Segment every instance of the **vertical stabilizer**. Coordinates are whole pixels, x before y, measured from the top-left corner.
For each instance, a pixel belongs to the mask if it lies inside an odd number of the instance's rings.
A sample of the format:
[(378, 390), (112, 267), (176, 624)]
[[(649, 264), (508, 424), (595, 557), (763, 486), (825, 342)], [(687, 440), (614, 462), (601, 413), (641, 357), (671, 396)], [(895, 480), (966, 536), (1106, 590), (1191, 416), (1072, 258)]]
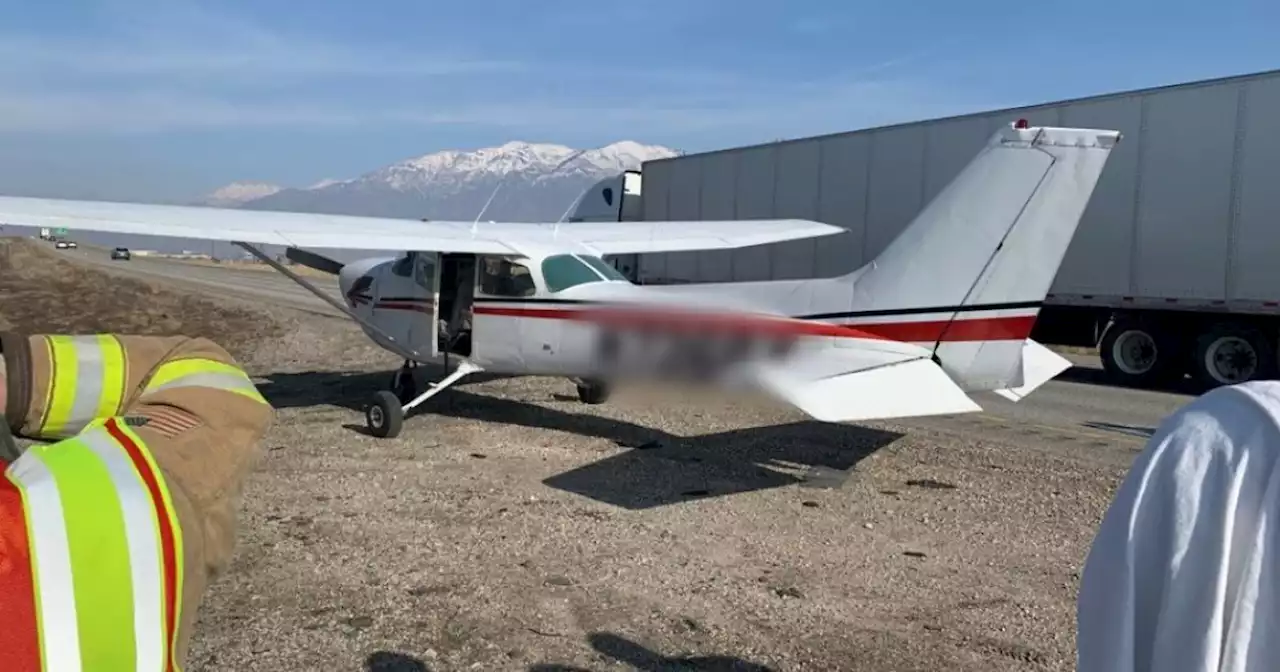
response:
[(1121, 139), (1117, 131), (1043, 127), (1027, 128), (1021, 122), (998, 131), (970, 163), (942, 190), (889, 246), (868, 265), (853, 275), (854, 306), (858, 313), (912, 316), (933, 326), (911, 339), (933, 348), (943, 368), (967, 390), (990, 390), (1022, 386), (1021, 361), (1025, 343), (1113, 147)]

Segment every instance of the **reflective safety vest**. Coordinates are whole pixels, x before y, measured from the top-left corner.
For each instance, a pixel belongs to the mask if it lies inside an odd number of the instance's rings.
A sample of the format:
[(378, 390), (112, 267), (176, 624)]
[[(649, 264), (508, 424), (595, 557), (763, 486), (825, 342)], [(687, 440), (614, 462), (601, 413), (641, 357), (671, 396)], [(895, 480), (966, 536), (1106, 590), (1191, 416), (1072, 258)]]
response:
[(17, 671), (176, 671), (174, 652), (182, 605), (183, 553), (182, 534), (166, 482), (143, 441), (121, 418), (95, 420), (78, 436), (52, 444), (34, 445), (6, 469), (0, 493), (0, 668)]

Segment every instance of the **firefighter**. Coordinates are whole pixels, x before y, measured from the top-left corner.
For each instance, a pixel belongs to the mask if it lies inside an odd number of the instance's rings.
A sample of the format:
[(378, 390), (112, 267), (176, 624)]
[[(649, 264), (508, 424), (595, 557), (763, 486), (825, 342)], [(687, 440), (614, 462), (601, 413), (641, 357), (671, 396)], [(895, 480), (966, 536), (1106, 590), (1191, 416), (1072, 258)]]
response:
[[(47, 670), (159, 671), (182, 669), (190, 635), (206, 587), (228, 564), (235, 540), (235, 510), (242, 480), (259, 451), (259, 443), (272, 420), (274, 411), (226, 350), (206, 338), (136, 336), (111, 334), (71, 335), (0, 333), (0, 408), (5, 411), (0, 436), (8, 446), (4, 478), (0, 480), (0, 649), (4, 671)], [(10, 433), (38, 440), (19, 455)]]

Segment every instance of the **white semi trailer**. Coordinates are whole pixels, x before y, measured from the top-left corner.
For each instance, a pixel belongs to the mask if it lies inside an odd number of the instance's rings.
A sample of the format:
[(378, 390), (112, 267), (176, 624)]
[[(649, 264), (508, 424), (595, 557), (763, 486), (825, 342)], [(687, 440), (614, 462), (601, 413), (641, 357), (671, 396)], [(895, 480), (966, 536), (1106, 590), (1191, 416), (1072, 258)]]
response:
[(1107, 166), (1037, 324), (1035, 339), (1051, 344), (1096, 346), (1109, 377), (1124, 384), (1151, 384), (1189, 374), (1210, 386), (1279, 376), (1277, 349), (1280, 345), (1280, 70), (1248, 75), (663, 159), (596, 185), (580, 202), (575, 218), (594, 220), (805, 218), (841, 225), (850, 231), (839, 236), (733, 251), (654, 254), (618, 258), (614, 262), (639, 283), (686, 283), (829, 276), (847, 272), (875, 256), (962, 167), (1000, 125), (1026, 118), (1031, 124), (1118, 129), (1125, 135)]

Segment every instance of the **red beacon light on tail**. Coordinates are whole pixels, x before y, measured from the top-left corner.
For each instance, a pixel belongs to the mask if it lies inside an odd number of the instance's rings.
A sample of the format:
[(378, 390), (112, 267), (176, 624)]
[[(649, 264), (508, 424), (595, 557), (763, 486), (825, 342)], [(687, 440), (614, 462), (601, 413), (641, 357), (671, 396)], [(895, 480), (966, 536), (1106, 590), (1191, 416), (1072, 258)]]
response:
[(1025, 129), (1029, 128), (1029, 123), (1027, 119), (1023, 118), (1015, 121), (1013, 125), (1015, 129)]

